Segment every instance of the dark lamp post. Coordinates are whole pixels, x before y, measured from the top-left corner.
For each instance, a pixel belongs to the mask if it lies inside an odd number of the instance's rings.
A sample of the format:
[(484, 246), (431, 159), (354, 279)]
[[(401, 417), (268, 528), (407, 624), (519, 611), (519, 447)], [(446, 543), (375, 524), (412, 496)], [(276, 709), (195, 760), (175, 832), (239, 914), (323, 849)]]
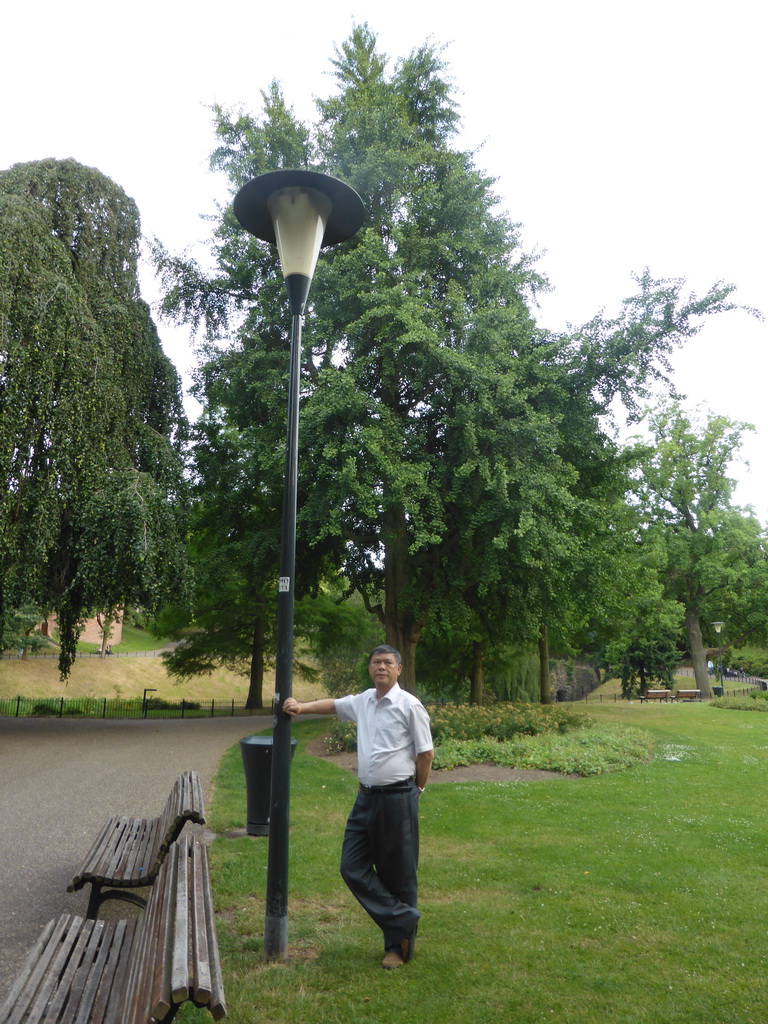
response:
[(716, 622), (712, 622), (712, 625), (715, 629), (718, 639), (718, 660), (719, 684), (722, 688), (724, 693), (723, 671), (722, 662), (721, 634), (721, 630), (725, 622), (718, 621)]
[(144, 688), (143, 693), (142, 705), (143, 717), (146, 718), (147, 716), (147, 694), (150, 692), (157, 692), (156, 688)]
[(318, 172), (295, 170), (268, 172), (252, 180), (240, 189), (234, 200), (234, 212), (240, 224), (255, 237), (277, 245), (292, 315), (303, 312), (320, 249), (339, 243), (354, 235), (362, 224), (364, 213), (362, 201), (353, 189), (340, 180)]
[(234, 213), (240, 224), (257, 238), (277, 245), (292, 317), (286, 447), (281, 534), (277, 621), (276, 681), (275, 685), (266, 906), (264, 937), (264, 957), (270, 960), (287, 959), (288, 918), (287, 913), (289, 812), (291, 749), (291, 719), (280, 710), (292, 691), (293, 630), (294, 624), (296, 525), (298, 459), (299, 391), (301, 344), (301, 321), (320, 249), (341, 242), (354, 235), (364, 221), (363, 201), (351, 187), (331, 176), (312, 171), (286, 170), (263, 174), (244, 185), (234, 198)]

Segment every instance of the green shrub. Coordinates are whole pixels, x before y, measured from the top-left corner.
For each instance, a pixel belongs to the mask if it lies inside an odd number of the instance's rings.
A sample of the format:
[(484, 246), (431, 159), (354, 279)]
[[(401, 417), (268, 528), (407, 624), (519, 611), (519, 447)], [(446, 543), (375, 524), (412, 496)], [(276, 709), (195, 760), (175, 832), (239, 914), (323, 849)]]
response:
[(182, 706), (187, 710), (200, 710), (200, 702), (187, 700), (181, 701), (171, 701), (161, 698), (148, 698), (146, 702), (146, 710), (181, 710)]
[(47, 716), (58, 715), (59, 711), (59, 706), (43, 702), (39, 702), (34, 705), (31, 712), (31, 716)]
[(710, 707), (714, 707), (731, 710), (760, 711), (764, 711), (768, 712), (768, 701), (764, 700), (755, 700), (752, 694), (748, 696), (743, 696), (729, 697), (731, 696), (719, 697), (710, 702)]

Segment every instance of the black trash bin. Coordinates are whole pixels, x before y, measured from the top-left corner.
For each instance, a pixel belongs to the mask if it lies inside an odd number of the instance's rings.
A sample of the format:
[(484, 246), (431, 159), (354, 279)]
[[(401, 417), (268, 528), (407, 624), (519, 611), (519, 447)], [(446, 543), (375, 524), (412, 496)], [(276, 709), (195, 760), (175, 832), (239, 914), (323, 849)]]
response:
[(712, 692), (715, 697), (722, 697), (724, 694), (724, 687), (719, 685), (713, 685), (712, 688)]
[[(247, 811), (247, 819), (246, 830), (248, 835), (269, 835), (271, 774), (273, 737), (252, 735), (241, 739), (240, 744), (246, 783)], [(291, 738), (291, 758), (292, 760), (298, 740)]]

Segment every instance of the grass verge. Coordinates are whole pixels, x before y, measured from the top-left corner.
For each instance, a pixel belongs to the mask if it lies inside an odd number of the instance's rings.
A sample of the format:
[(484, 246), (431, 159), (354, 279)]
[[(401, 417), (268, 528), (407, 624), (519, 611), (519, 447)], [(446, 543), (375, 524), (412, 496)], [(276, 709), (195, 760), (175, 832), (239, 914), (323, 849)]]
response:
[[(261, 960), (267, 840), (251, 838), (218, 838), (211, 851), (221, 947), (231, 1024), (247, 1024), (260, 1019), (307, 1024), (378, 1024), (437, 1020), (444, 1024), (484, 1024), (495, 1019), (525, 1024), (564, 1020), (572, 1024), (701, 1024), (757, 1024), (766, 1020), (766, 930), (768, 919), (768, 825), (762, 804), (768, 758), (765, 717), (698, 704), (643, 705), (624, 703), (589, 706), (600, 727), (615, 725), (649, 732), (655, 741), (655, 758), (631, 769), (589, 778), (507, 783), (479, 782), (430, 786), (422, 801), (421, 925), (415, 960), (400, 972), (382, 972), (379, 934), (344, 887), (337, 870), (341, 834), (357, 786), (354, 778), (333, 764), (306, 755), (306, 742), (326, 728), (325, 722), (298, 722), (293, 731), (299, 742), (292, 773), (289, 928), (290, 962), (271, 966)], [(221, 762), (209, 820), (219, 833), (244, 827), (245, 807), (239, 749), (234, 746)], [(206, 1014), (186, 1009), (183, 1021), (206, 1021)]]
[[(195, 700), (204, 702), (233, 700), (241, 704), (247, 698), (249, 683), (247, 675), (219, 667), (209, 675), (201, 675), (180, 681), (169, 675), (161, 658), (152, 656), (137, 657), (77, 658), (67, 682), (61, 683), (56, 659), (31, 658), (26, 660), (11, 658), (0, 659), (0, 698), (13, 699), (19, 695), (42, 700), (65, 698), (141, 698), (146, 687), (152, 689), (153, 696), (170, 701)], [(294, 692), (300, 700), (311, 700), (326, 695), (321, 686), (296, 676), (294, 683)], [(271, 702), (274, 689), (274, 673), (266, 673), (263, 692), (265, 703)]]

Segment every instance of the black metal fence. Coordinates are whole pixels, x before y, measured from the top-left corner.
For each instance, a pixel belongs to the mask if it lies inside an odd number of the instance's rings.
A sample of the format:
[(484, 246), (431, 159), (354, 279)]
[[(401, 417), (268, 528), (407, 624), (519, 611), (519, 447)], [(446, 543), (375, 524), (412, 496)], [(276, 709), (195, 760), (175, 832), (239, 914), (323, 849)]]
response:
[[(732, 668), (724, 668), (723, 672), (723, 676), (726, 682), (734, 680), (743, 684), (756, 686), (765, 689), (766, 681), (758, 677), (754, 677), (738, 669)], [(693, 668), (685, 666), (686, 667), (680, 667), (675, 671), (675, 675), (693, 677), (694, 673)], [(714, 685), (719, 685), (718, 680), (718, 672), (708, 672), (710, 683)]]
[[(56, 660), (60, 657), (58, 649), (53, 648), (39, 651), (29, 651), (23, 656), (18, 650), (6, 650), (0, 653), (0, 657), (4, 659), (25, 660)], [(126, 658), (153, 658), (160, 657), (167, 649), (162, 649), (139, 651), (128, 651), (122, 652), (112, 651), (103, 659)], [(101, 651), (78, 651), (76, 659), (87, 658), (102, 658)]]
[(18, 696), (14, 698), (0, 698), (0, 717), (56, 717), (141, 719), (146, 718), (184, 718), (265, 716), (273, 713), (271, 708), (249, 709), (244, 704), (225, 700), (193, 701), (184, 699), (174, 701), (152, 698), (145, 700), (138, 698), (130, 699), (108, 698), (29, 698)]
[[(638, 700), (639, 696), (635, 695), (627, 697), (620, 693), (616, 693), (607, 695), (601, 694), (596, 694), (589, 692), (568, 699), (573, 701), (596, 702), (617, 702), (625, 700)], [(768, 690), (768, 684), (765, 680), (755, 679), (752, 685), (747, 688), (735, 689), (728, 688), (725, 694), (726, 697), (747, 696), (754, 692), (757, 689)]]

